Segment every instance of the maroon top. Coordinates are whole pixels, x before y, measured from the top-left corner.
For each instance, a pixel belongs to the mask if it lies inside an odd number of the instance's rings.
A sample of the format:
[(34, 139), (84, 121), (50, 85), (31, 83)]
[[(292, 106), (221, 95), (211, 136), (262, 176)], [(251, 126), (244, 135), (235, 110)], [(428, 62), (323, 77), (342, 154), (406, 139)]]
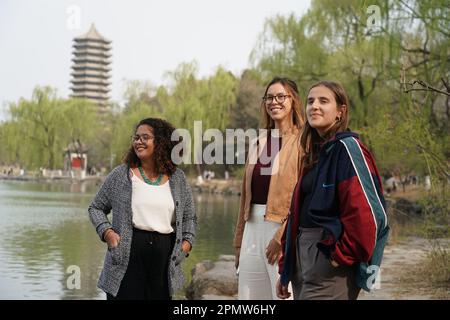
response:
[[(264, 175), (261, 174), (261, 168), (268, 168), (272, 166), (275, 157), (281, 148), (282, 144), (282, 137), (271, 137), (269, 131), (269, 136), (267, 140), (267, 144), (261, 154), (262, 159), (265, 164), (261, 163), (260, 159), (259, 157), (255, 166), (253, 172), (251, 184), (251, 196), (252, 194), (251, 203), (254, 204), (267, 204), (267, 199), (268, 195), (271, 176), (270, 174), (267, 174), (268, 169), (265, 169)], [(272, 142), (276, 140), (278, 138), (278, 148), (275, 149), (275, 144), (274, 146), (274, 150), (271, 150)], [(269, 157), (272, 160), (268, 161)]]

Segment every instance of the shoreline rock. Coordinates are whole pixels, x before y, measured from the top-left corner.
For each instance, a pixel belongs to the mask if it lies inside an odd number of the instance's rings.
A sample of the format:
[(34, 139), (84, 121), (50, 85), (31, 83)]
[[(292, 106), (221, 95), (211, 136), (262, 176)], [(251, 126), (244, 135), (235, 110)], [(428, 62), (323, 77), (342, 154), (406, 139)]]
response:
[(189, 300), (237, 300), (238, 284), (238, 277), (235, 270), (234, 263), (234, 255), (220, 255), (217, 261), (206, 260), (196, 264), (196, 265), (192, 270), (192, 280), (187, 289), (186, 290), (186, 298)]

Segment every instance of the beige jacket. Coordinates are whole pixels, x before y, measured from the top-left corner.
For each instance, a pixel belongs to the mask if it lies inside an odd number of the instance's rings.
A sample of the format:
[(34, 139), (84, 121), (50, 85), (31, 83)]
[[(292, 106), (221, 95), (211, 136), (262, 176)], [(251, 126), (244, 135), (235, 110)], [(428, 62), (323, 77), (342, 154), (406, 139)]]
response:
[[(280, 223), (280, 227), (274, 235), (275, 240), (281, 243), (281, 239), (286, 223), (290, 207), (292, 196), (299, 174), (301, 154), (300, 139), (300, 132), (297, 128), (293, 128), (290, 132), (284, 135), (282, 139), (282, 148), (275, 157), (272, 169), (272, 174), (268, 194), (265, 220)], [(233, 246), (240, 249), (246, 221), (249, 219), (252, 194), (251, 193), (251, 184), (253, 172), (256, 163), (264, 148), (267, 141), (267, 134), (261, 134), (259, 138), (259, 148), (255, 140), (250, 143), (249, 153), (245, 169), (245, 173), (243, 178), (239, 213), (236, 226)]]

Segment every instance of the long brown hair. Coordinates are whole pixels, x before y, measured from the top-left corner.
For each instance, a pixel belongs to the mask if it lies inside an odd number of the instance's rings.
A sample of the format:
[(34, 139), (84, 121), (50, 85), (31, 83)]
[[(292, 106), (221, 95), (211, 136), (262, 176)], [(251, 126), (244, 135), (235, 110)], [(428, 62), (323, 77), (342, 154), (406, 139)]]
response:
[[(292, 98), (293, 123), (298, 129), (302, 128), (305, 122), (305, 116), (304, 116), (302, 103), (300, 99), (297, 85), (294, 81), (288, 78), (284, 77), (274, 77), (267, 86), (265, 90), (264, 97), (265, 97), (270, 86), (274, 84), (279, 83), (283, 86)], [(273, 120), (267, 112), (265, 107), (265, 103), (262, 99), (260, 113), (261, 111), (261, 128), (269, 130), (275, 128), (275, 124)]]
[[(147, 118), (140, 121), (135, 128), (135, 133), (140, 125), (147, 125), (152, 128), (152, 130), (154, 137), (154, 151), (153, 155), (155, 162), (155, 168), (159, 174), (163, 174), (172, 175), (176, 169), (176, 164), (172, 161), (171, 156), (172, 149), (179, 141), (172, 141), (171, 136), (175, 129), (170, 123), (164, 120), (156, 118)], [(133, 145), (132, 143), (122, 162), (129, 167), (136, 167), (141, 165), (141, 161), (135, 152)]]
[(304, 154), (302, 163), (304, 169), (308, 169), (314, 166), (314, 165), (318, 160), (320, 150), (323, 144), (328, 140), (333, 137), (336, 133), (346, 131), (348, 130), (349, 116), (349, 101), (348, 96), (344, 88), (338, 83), (330, 81), (320, 81), (311, 86), (308, 91), (308, 95), (312, 88), (321, 86), (325, 87), (332, 91), (336, 101), (337, 108), (341, 110), (343, 105), (347, 106), (343, 111), (339, 121), (336, 122), (326, 133), (322, 138), (319, 134), (316, 129), (311, 127), (308, 121), (306, 121), (301, 137), (301, 145), (305, 153)]

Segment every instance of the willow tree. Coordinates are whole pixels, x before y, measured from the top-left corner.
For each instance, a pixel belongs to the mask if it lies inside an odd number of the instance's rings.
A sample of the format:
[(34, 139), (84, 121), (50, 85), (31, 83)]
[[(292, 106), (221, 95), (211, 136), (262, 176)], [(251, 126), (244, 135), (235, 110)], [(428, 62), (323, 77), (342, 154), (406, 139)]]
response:
[[(428, 171), (426, 153), (434, 153), (436, 159), (448, 159), (448, 129), (449, 101), (435, 92), (411, 86), (415, 79), (429, 86), (445, 89), (444, 84), (448, 84), (450, 55), (448, 49), (450, 45), (448, 16), (450, 15), (448, 1), (394, 1), (389, 0), (366, 2), (347, 0), (338, 2), (329, 0), (314, 0), (305, 16), (276, 16), (267, 20), (262, 34), (253, 54), (255, 68), (263, 75), (284, 73), (297, 80), (303, 90), (319, 79), (328, 79), (341, 82), (350, 96), (351, 128), (363, 133), (362, 137), (377, 156), (385, 157), (388, 150), (392, 159), (384, 161), (386, 172), (392, 171), (401, 164), (403, 174), (415, 169), (423, 174)], [(405, 166), (404, 156), (415, 159)], [(371, 12), (370, 5), (375, 5), (376, 10)], [(424, 142), (420, 147), (417, 143), (418, 139)], [(373, 26), (373, 19), (377, 20)]]
[(304, 90), (313, 82), (322, 79), (328, 75), (327, 65), (328, 53), (324, 44), (316, 39), (309, 36), (306, 27), (306, 19), (302, 17), (297, 17), (293, 14), (286, 16), (278, 15), (272, 18), (266, 20), (263, 30), (260, 35), (256, 46), (251, 54), (251, 60), (255, 68), (261, 73), (263, 82), (267, 83), (272, 77), (281, 75), (290, 77)]
[(24, 138), (20, 135), (18, 123), (15, 121), (6, 121), (0, 124), (0, 162), (7, 164), (21, 163), (22, 156), (20, 152), (22, 148), (17, 147), (23, 144)]
[(17, 103), (11, 104), (9, 110), (11, 115), (12, 121), (16, 123), (17, 133), (21, 138), (21, 142), (16, 146), (21, 157), (20, 161), (25, 165), (35, 167), (40, 166), (44, 166), (55, 169), (62, 158), (62, 146), (60, 137), (57, 133), (63, 119), (61, 111), (62, 101), (56, 97), (55, 91), (48, 87), (44, 88), (36, 88), (33, 92), (31, 100), (22, 99)]
[(10, 103), (9, 108), (10, 119), (1, 125), (1, 139), (7, 141), (5, 150), (7, 153), (6, 160), (13, 161), (23, 166), (30, 168), (47, 167), (51, 169), (62, 168), (63, 164), (63, 151), (70, 143), (77, 140), (86, 143), (95, 137), (97, 114), (92, 104), (83, 100), (68, 100), (57, 97), (55, 90), (49, 87), (38, 87), (34, 90), (30, 100), (21, 98), (17, 103)]
[[(198, 74), (198, 67), (196, 62), (180, 64), (174, 71), (167, 73), (167, 77), (170, 83), (168, 90), (159, 92), (157, 99), (163, 107), (165, 118), (174, 124), (177, 128), (186, 129), (190, 134), (192, 147), (195, 138), (194, 125), (196, 121), (201, 121), (202, 131), (213, 128), (223, 131), (228, 127), (231, 120), (231, 114), (236, 103), (236, 94), (238, 81), (232, 74), (221, 67), (218, 67), (213, 75), (199, 79)], [(191, 153), (191, 162), (197, 163), (197, 174), (201, 175), (202, 170), (201, 165), (202, 155), (199, 149), (188, 148)], [(198, 141), (198, 147), (203, 146), (203, 141)], [(203, 139), (203, 135), (198, 138)]]

